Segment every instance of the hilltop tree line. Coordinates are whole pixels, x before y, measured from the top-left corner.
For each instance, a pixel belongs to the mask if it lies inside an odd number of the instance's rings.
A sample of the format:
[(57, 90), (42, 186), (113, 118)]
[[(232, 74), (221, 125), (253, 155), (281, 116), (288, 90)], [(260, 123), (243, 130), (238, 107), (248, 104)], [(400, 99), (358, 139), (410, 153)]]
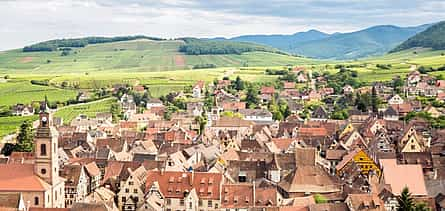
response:
[(179, 47), (179, 51), (189, 55), (193, 55), (216, 54), (241, 54), (247, 52), (258, 51), (278, 53), (284, 54), (284, 53), (276, 49), (264, 46), (251, 43), (242, 42), (224, 41), (204, 40), (193, 38), (180, 38), (186, 43)]
[(165, 40), (160, 38), (139, 35), (137, 36), (129, 36), (107, 37), (88, 37), (84, 38), (62, 39), (58, 39), (42, 42), (28, 46), (23, 47), (23, 52), (47, 51), (55, 51), (63, 47), (63, 52), (69, 51), (70, 48), (77, 48), (84, 47), (90, 44), (108, 43), (113, 42), (125, 41), (129, 41), (138, 39), (159, 40)]

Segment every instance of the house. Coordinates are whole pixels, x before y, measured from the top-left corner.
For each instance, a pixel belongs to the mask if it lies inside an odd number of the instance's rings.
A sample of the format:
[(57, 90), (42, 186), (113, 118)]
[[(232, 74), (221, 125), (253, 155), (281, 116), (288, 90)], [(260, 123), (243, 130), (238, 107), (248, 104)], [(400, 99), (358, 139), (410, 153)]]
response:
[(260, 97), (263, 103), (266, 103), (270, 101), (274, 96), (275, 92), (275, 88), (272, 86), (263, 86), (261, 89), (260, 93), (261, 95)]
[(281, 181), (278, 184), (278, 190), (282, 196), (286, 198), (293, 197), (299, 197), (306, 196), (309, 194), (315, 194), (326, 195), (340, 193), (340, 187), (336, 180), (332, 177), (320, 166), (316, 165), (316, 149), (312, 148), (306, 148), (304, 149), (297, 149), (295, 157), (297, 158), (296, 163), (298, 167), (290, 173), (283, 177)]
[(350, 85), (346, 85), (341, 89), (343, 90), (343, 94), (347, 94), (346, 95), (354, 93), (354, 88)]
[(241, 109), (245, 109), (246, 107), (246, 102), (230, 101), (225, 101), (221, 103), (221, 106), (223, 111), (236, 111), (236, 112), (240, 110)]
[(21, 116), (29, 116), (34, 115), (34, 109), (31, 105), (17, 104), (12, 107), (12, 115)]
[(426, 150), (425, 145), (423, 138), (424, 137), (419, 136), (416, 131), (415, 126), (410, 126), (412, 127), (408, 127), (406, 131), (404, 131), (404, 133), (403, 137), (399, 140), (398, 145), (398, 151), (401, 152), (422, 152)]
[(183, 209), (192, 210), (215, 210), (221, 208), (221, 189), (223, 181), (223, 176), (219, 173), (195, 172), (178, 172), (166, 171), (160, 170), (162, 171), (148, 171), (147, 174), (146, 187), (146, 193), (156, 191), (162, 194), (163, 202), (162, 206), (167, 210), (185, 210)]
[(383, 112), (383, 119), (386, 120), (395, 121), (399, 120), (399, 116), (400, 117), (398, 112), (394, 107), (390, 106)]
[(385, 208), (384, 203), (379, 197), (377, 194), (370, 194), (366, 193), (364, 194), (349, 194), (346, 199), (345, 202), (350, 210), (353, 211), (362, 211), (360, 210), (367, 211), (385, 211)]
[(407, 81), (409, 85), (411, 85), (416, 84), (421, 81), (421, 76), (419, 71), (413, 71), (409, 73), (407, 77)]
[(120, 190), (117, 194), (118, 208), (124, 211), (134, 211), (144, 203), (143, 197), (144, 199), (145, 183), (147, 174), (146, 170), (144, 166), (141, 166), (133, 170), (131, 168), (123, 169), (123, 175), (119, 178), (120, 182)]
[(388, 104), (391, 105), (399, 105), (404, 103), (404, 100), (397, 94), (395, 95), (390, 98), (389, 97)]
[(149, 99), (146, 103), (146, 108), (149, 109), (153, 108), (154, 107), (161, 107), (163, 106), (163, 102), (160, 100), (156, 98), (153, 98)]
[(83, 91), (81, 92), (79, 92), (76, 98), (78, 102), (84, 102), (88, 100), (89, 98), (90, 100), (91, 94), (89, 92)]
[(145, 87), (141, 85), (136, 85), (134, 86), (133, 87), (133, 91), (141, 93), (145, 92)]
[(79, 202), (83, 202), (88, 193), (88, 180), (84, 166), (80, 165), (65, 165), (61, 170), (61, 177), (65, 178), (65, 207), (69, 208), (74, 204)]
[(342, 161), (336, 166), (336, 169), (337, 175), (347, 174), (348, 172), (343, 171), (345, 167), (351, 163), (353, 163), (358, 166), (360, 167), (360, 169), (361, 173), (367, 175), (371, 172), (373, 172), (373, 174), (380, 175), (380, 171), (379, 167), (369, 155), (363, 150), (359, 148), (358, 148), (354, 150), (353, 150), (343, 157)]
[(58, 134), (52, 124), (52, 120), (46, 110), (44, 105), (40, 112), (39, 120), (39, 124), (37, 128), (33, 139), (35, 147), (34, 151), (35, 155), (35, 164), (0, 164), (0, 193), (21, 193), (25, 202), (30, 202), (30, 206), (42, 208), (48, 207), (61, 208), (65, 206), (64, 180), (58, 175), (59, 169), (58, 159), (56, 158), (58, 149), (57, 144)]
[(273, 121), (272, 117), (272, 113), (265, 109), (242, 109), (238, 111), (243, 115), (243, 119), (246, 120), (256, 122), (271, 122)]
[(381, 159), (380, 164), (382, 167), (382, 176), (380, 179), (380, 184), (385, 187), (385, 190), (393, 197), (386, 197), (385, 203), (385, 207), (389, 210), (394, 210), (398, 205), (397, 201), (397, 197), (401, 195), (403, 188), (407, 187), (414, 198), (419, 197), (427, 196), (428, 195), (424, 180), (424, 176), (423, 174), (421, 165), (417, 164), (397, 164), (397, 159)]
[(194, 84), (196, 85), (193, 85), (192, 90), (192, 94), (194, 98), (201, 98), (205, 88), (205, 82), (203, 81), (198, 81)]
[(295, 89), (296, 85), (295, 82), (289, 82), (285, 81), (287, 82), (283, 82), (283, 88), (286, 89)]
[(320, 106), (315, 109), (315, 110), (311, 115), (311, 119), (315, 121), (327, 121), (325, 120), (329, 119), (329, 115), (327, 111), (321, 106)]
[(301, 74), (298, 74), (297, 78), (297, 82), (302, 83), (304, 83), (308, 81), (308, 80), (307, 76), (303, 73), (299, 73)]
[(186, 106), (188, 114), (189, 114), (195, 117), (197, 116), (201, 116), (201, 115), (204, 111), (204, 103), (200, 102), (190, 102), (186, 104)]

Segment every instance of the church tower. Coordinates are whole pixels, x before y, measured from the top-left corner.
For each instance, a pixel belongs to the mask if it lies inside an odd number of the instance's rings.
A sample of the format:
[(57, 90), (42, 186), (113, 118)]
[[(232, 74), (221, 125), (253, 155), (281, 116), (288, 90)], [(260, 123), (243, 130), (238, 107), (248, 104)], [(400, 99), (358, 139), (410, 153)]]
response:
[(57, 151), (58, 147), (58, 133), (52, 126), (51, 120), (50, 113), (46, 111), (46, 101), (44, 105), (41, 106), (41, 110), (39, 116), (39, 125), (36, 131), (34, 139), (36, 163), (35, 164), (35, 173), (46, 182), (51, 185), (56, 184), (59, 177), (58, 174), (59, 170), (58, 161)]
[(36, 175), (51, 186), (51, 191), (48, 199), (47, 199), (49, 207), (60, 208), (65, 207), (64, 180), (59, 176), (58, 153), (57, 154), (58, 146), (58, 131), (52, 126), (52, 122), (51, 114), (47, 110), (46, 100), (40, 107), (39, 124), (36, 130), (34, 138), (35, 151), (35, 158), (34, 171)]

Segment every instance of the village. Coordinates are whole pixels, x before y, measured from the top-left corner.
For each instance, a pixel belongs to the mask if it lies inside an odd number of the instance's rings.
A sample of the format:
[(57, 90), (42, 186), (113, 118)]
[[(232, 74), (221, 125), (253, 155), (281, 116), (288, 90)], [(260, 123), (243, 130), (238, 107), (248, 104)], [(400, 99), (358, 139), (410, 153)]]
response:
[[(264, 74), (279, 75), (277, 81), (266, 83), (251, 83), (239, 77), (231, 80), (227, 77), (215, 79), (212, 83), (198, 81), (192, 86), (179, 92), (175, 91), (156, 99), (143, 94), (150, 90), (141, 85), (115, 84), (110, 91), (119, 104), (113, 112), (96, 113), (96, 117), (80, 115), (68, 123), (54, 116), (45, 99), (38, 103), (38, 112), (33, 105), (19, 104), (12, 107), (11, 114), (21, 116), (39, 114), (30, 143), (16, 143), (22, 147), (6, 150), (0, 159), (0, 210), (52, 211), (69, 210), (139, 211), (158, 210), (172, 211), (181, 210), (193, 211), (214, 210), (275, 210), (320, 211), (397, 210), (401, 203), (410, 203), (418, 210), (445, 210), (445, 79), (419, 71), (419, 67), (412, 67), (409, 73), (384, 82), (361, 83), (356, 80), (354, 71), (340, 65), (336, 74), (319, 74), (306, 67), (296, 66), (283, 70), (266, 70)], [(84, 96), (82, 92), (78, 97), (81, 102)]]

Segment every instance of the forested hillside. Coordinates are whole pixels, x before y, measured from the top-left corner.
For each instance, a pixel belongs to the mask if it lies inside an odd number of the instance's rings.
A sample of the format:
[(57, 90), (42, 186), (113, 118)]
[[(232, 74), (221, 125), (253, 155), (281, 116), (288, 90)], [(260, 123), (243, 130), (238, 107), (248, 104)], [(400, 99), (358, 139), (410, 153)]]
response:
[(205, 40), (193, 38), (180, 38), (186, 43), (180, 46), (179, 51), (189, 55), (195, 55), (218, 54), (241, 54), (247, 52), (259, 51), (277, 53), (286, 54), (274, 48), (257, 44), (245, 42), (239, 42), (220, 40)]
[(416, 47), (428, 48), (432, 48), (434, 50), (444, 50), (445, 48), (445, 21), (436, 24), (430, 27), (424, 31), (410, 38), (391, 51), (391, 52), (395, 52), (404, 50)]

